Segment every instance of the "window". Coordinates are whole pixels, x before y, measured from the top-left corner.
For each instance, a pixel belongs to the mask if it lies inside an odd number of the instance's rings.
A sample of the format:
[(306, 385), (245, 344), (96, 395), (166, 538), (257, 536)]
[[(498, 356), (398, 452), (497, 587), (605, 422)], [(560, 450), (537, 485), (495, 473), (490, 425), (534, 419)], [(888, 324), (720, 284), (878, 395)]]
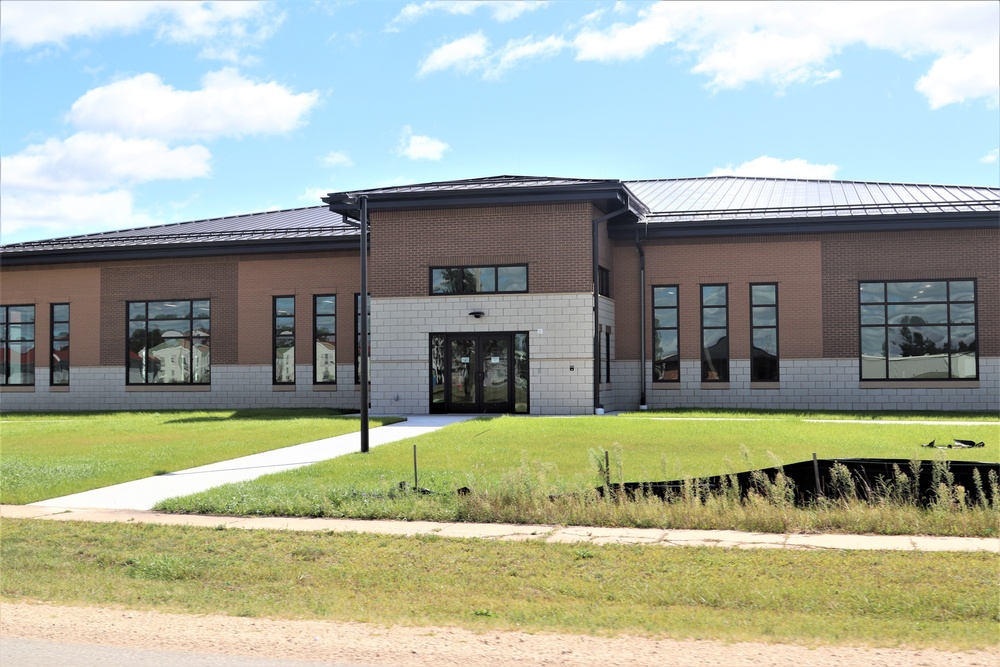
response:
[(57, 386), (69, 385), (70, 353), (69, 304), (51, 304), (51, 311), (50, 327), (51, 341), (50, 372), (50, 385)]
[(895, 281), (861, 282), (859, 290), (860, 322), (860, 372), (862, 380), (965, 380), (978, 378), (976, 284), (973, 279), (943, 281)]
[(273, 351), (273, 384), (295, 384), (295, 296), (276, 296), (273, 300), (273, 322), (274, 326)]
[(210, 300), (181, 300), (128, 302), (127, 384), (210, 384)]
[(611, 336), (610, 327), (605, 330), (605, 382), (611, 384), (611, 358), (610, 352)]
[(34, 386), (35, 364), (35, 307), (31, 305), (0, 306), (0, 345), (3, 353), (0, 362), (0, 385), (17, 386)]
[(678, 295), (679, 289), (677, 285), (653, 287), (653, 350), (652, 369), (654, 382), (680, 382), (678, 321)]
[[(360, 358), (361, 354), (360, 311), (360, 294), (355, 293), (354, 306), (355, 315), (354, 319), (355, 323), (355, 384), (360, 384)], [(371, 322), (370, 318), (371, 298), (369, 294), (367, 302), (367, 309), (368, 321), (367, 319), (369, 362), (370, 356)], [(371, 368), (369, 363), (369, 382), (370, 378)]]
[(472, 293), (527, 292), (527, 265), (511, 266), (465, 267), (452, 267), (432, 268), (430, 274), (430, 294), (467, 294)]
[(610, 272), (607, 268), (598, 266), (598, 291), (599, 295), (611, 298), (612, 297), (611, 290), (611, 277)]
[(777, 283), (750, 284), (751, 306), (751, 340), (750, 381), (755, 382), (777, 382), (779, 378), (779, 366), (777, 321)]
[(702, 352), (702, 370), (701, 377), (703, 382), (729, 382), (728, 310), (728, 285), (701, 285)]
[(315, 295), (314, 300), (313, 318), (314, 344), (314, 355), (313, 359), (314, 379), (314, 384), (336, 384), (336, 295)]

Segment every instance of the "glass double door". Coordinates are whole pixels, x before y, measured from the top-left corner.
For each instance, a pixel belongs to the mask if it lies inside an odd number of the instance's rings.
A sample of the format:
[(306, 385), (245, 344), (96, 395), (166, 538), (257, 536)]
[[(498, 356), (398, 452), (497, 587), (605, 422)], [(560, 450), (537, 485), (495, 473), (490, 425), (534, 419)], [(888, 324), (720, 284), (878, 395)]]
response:
[(431, 412), (507, 413), (527, 412), (527, 355), (526, 334), (520, 333), (469, 333), (431, 334)]

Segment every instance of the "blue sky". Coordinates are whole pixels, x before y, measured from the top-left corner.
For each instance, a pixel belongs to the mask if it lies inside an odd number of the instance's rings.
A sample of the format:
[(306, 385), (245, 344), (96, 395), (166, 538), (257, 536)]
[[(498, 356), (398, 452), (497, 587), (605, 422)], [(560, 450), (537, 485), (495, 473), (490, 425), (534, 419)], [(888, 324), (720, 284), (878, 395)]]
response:
[(326, 192), (505, 174), (629, 179), (694, 177), (716, 174), (1000, 186), (1000, 2), (731, 3), (719, 2), (20, 2), (4, 0), (0, 7), (0, 240), (5, 243), (312, 205)]

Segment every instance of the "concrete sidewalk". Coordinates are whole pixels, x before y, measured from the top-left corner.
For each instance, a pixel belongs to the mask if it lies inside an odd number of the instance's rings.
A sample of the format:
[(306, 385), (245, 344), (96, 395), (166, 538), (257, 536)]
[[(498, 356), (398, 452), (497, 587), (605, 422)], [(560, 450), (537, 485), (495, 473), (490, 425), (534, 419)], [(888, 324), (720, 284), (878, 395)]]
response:
[(784, 534), (752, 533), (723, 530), (677, 530), (534, 525), (455, 523), (415, 521), (362, 520), (323, 518), (264, 517), (252, 518), (171, 514), (130, 510), (76, 509), (47, 506), (22, 506), (0, 505), (0, 518), (22, 518), (57, 521), (122, 522), (237, 529), (255, 529), (344, 533), (349, 532), (406, 536), (431, 535), (452, 538), (471, 538), (569, 543), (644, 545), (667, 547), (674, 546), (711, 546), (735, 548), (764, 548), (806, 550), (864, 550), (982, 552), (1000, 554), (1000, 538), (980, 538), (822, 534)]
[[(87, 508), (137, 510), (149, 510), (162, 500), (191, 494), (229, 483), (252, 480), (267, 474), (289, 470), (360, 451), (360, 432), (356, 432), (198, 467), (33, 503), (34, 507), (54, 507), (62, 509), (83, 509)], [(369, 434), (370, 447), (429, 433), (451, 424), (474, 418), (479, 415), (424, 415), (407, 417), (406, 421), (370, 429)]]

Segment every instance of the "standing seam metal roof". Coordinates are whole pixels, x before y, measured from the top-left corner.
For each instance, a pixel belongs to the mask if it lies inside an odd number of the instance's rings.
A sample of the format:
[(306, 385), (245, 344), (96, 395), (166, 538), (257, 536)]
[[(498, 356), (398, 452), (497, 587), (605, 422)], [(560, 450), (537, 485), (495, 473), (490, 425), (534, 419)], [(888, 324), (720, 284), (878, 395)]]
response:
[[(1000, 212), (1000, 188), (919, 184), (716, 176), (695, 178), (619, 181), (608, 179), (580, 179), (545, 177), (499, 176), (364, 190), (364, 194), (395, 195), (458, 192), (495, 193), (498, 197), (512, 190), (527, 191), (534, 189), (617, 185), (625, 188), (649, 208), (647, 223), (695, 221), (857, 217), (909, 214)], [(331, 212), (326, 205), (256, 213), (1, 246), (4, 254), (9, 256), (45, 251), (251, 241), (282, 241), (310, 238), (335, 239), (357, 237), (357, 228), (345, 222), (342, 216)]]

